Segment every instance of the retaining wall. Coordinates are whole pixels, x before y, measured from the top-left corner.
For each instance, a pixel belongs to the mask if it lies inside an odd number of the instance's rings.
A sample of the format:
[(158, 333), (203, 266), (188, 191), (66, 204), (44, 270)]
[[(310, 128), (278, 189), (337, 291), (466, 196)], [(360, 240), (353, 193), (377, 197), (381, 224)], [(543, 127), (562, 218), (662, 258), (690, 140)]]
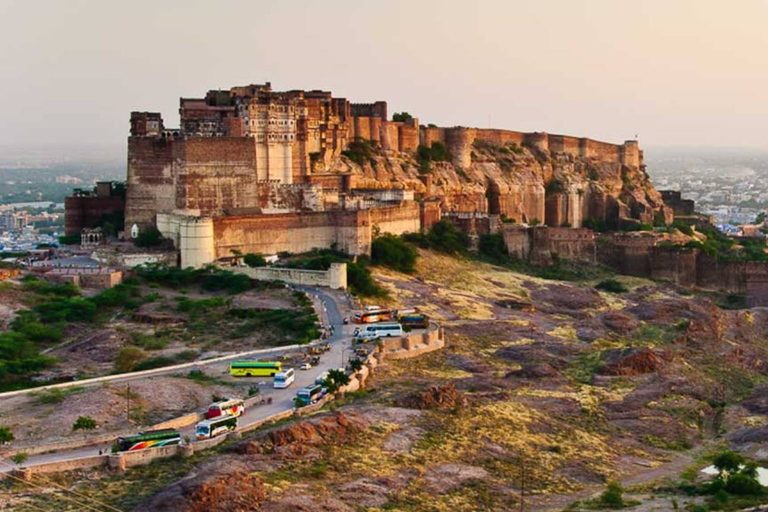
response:
[(347, 289), (347, 267), (346, 263), (332, 263), (330, 269), (326, 271), (318, 270), (310, 270), (287, 268), (263, 267), (252, 268), (248, 267), (224, 267), (229, 270), (246, 275), (252, 279), (267, 281), (274, 281), (276, 280), (291, 284), (310, 286), (321, 286), (328, 287), (332, 289)]

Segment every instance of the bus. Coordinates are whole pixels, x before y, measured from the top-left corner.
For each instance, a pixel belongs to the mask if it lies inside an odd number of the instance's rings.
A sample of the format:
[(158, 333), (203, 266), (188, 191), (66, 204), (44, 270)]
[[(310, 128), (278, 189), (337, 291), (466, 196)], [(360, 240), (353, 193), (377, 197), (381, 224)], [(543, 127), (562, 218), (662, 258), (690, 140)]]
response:
[(322, 373), (315, 379), (315, 384), (322, 385), (327, 377), (328, 377), (328, 372), (326, 371)]
[(399, 321), (403, 327), (418, 328), (429, 328), (429, 319), (426, 315), (422, 314), (407, 314), (399, 317)]
[(295, 379), (295, 371), (292, 367), (277, 374), (274, 378), (273, 387), (280, 389), (289, 387), (293, 383)]
[(401, 324), (397, 323), (384, 323), (380, 324), (370, 325), (360, 329), (355, 335), (355, 341), (368, 341), (384, 337), (399, 337), (405, 335)]
[(251, 377), (256, 376), (273, 377), (281, 371), (282, 371), (282, 364), (278, 362), (250, 361), (235, 361), (230, 364), (229, 369), (230, 375), (238, 377), (239, 376)]
[(415, 308), (410, 308), (398, 309), (394, 312), (395, 314), (395, 318), (399, 319), (404, 316), (412, 315), (416, 315), (420, 313), (419, 309), (414, 307)]
[(227, 399), (222, 401), (217, 402), (210, 405), (205, 415), (205, 419), (211, 419), (217, 417), (226, 415), (239, 416), (244, 412), (245, 406), (243, 400), (237, 399)]
[(112, 449), (113, 453), (129, 451), (136, 451), (151, 448), (155, 448), (180, 444), (182, 439), (180, 433), (174, 429), (161, 429), (159, 430), (149, 431), (130, 436), (122, 436), (117, 439), (113, 445)]
[(301, 407), (313, 404), (319, 401), (325, 394), (325, 390), (320, 384), (316, 384), (303, 388), (297, 392), (296, 400), (295, 400), (297, 407)]
[(354, 323), (374, 323), (393, 319), (392, 318), (392, 311), (385, 309), (376, 309), (378, 310), (356, 312), (354, 316)]
[(209, 439), (236, 429), (238, 425), (238, 419), (234, 416), (227, 415), (202, 421), (197, 423), (195, 431), (197, 440)]

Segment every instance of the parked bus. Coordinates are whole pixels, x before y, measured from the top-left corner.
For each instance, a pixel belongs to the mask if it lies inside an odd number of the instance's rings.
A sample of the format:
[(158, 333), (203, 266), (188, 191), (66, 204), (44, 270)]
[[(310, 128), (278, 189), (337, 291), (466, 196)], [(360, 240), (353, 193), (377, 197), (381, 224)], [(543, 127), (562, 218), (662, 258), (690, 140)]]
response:
[(372, 323), (384, 321), (392, 319), (392, 311), (384, 309), (377, 309), (379, 310), (356, 312), (354, 316), (354, 321), (357, 323)]
[(296, 401), (297, 408), (313, 404), (319, 401), (325, 394), (325, 390), (320, 384), (315, 384), (307, 387), (303, 388), (297, 392)]
[(227, 415), (202, 421), (196, 425), (196, 437), (198, 440), (209, 439), (236, 429), (238, 424), (238, 419), (234, 416)]
[(130, 436), (122, 436), (117, 439), (113, 445), (112, 452), (136, 451), (151, 448), (155, 448), (173, 445), (179, 445), (181, 442), (181, 435), (176, 429), (162, 429), (161, 430), (149, 431)]
[(295, 369), (290, 368), (275, 375), (273, 385), (274, 388), (286, 388), (290, 386), (295, 380)]
[(406, 308), (402, 309), (399, 309), (395, 311), (395, 318), (399, 319), (404, 316), (415, 315), (419, 314), (420, 312), (418, 308)]
[(251, 377), (256, 376), (273, 377), (282, 370), (282, 364), (278, 362), (248, 361), (235, 361), (230, 364), (229, 371), (232, 376), (240, 376)]
[(401, 324), (395, 323), (383, 323), (379, 324), (369, 325), (362, 328), (355, 334), (355, 341), (368, 341), (384, 337), (404, 336), (404, 332)]
[(399, 317), (399, 321), (403, 327), (418, 328), (429, 328), (429, 320), (427, 316), (422, 314), (410, 314), (408, 315), (404, 315)]
[(217, 417), (226, 415), (239, 416), (244, 412), (245, 406), (243, 400), (237, 399), (227, 399), (222, 401), (211, 404), (208, 409), (205, 415), (205, 419), (211, 419)]

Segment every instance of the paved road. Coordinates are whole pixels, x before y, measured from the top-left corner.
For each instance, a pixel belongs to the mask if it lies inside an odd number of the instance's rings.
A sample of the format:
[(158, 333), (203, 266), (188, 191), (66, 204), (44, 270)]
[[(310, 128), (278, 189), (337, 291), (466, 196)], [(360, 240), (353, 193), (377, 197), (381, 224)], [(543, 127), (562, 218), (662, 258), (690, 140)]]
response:
[[(320, 374), (330, 369), (343, 367), (342, 360), (346, 361), (350, 358), (351, 337), (354, 325), (343, 326), (343, 316), (349, 314), (346, 304), (340, 304), (329, 294), (319, 289), (298, 286), (294, 288), (308, 293), (320, 307), (323, 324), (334, 326), (334, 334), (327, 339), (331, 344), (331, 350), (321, 356), (320, 364), (310, 370), (303, 371), (296, 368), (296, 381), (287, 389), (273, 389), (271, 379), (260, 377), (249, 379), (256, 383), (265, 383), (260, 386), (260, 392), (263, 396), (272, 398), (272, 404), (261, 404), (248, 408), (239, 419), (239, 426), (246, 426), (278, 413), (292, 409), (294, 405), (293, 398), (299, 389), (313, 383)], [(30, 456), (24, 465), (28, 467), (46, 463), (77, 459), (97, 455), (100, 449), (105, 450), (108, 446), (90, 446), (84, 448), (40, 454)], [(194, 441), (195, 424), (180, 429), (181, 434)], [(8, 460), (1, 460), (0, 465), (0, 472), (8, 472), (14, 465)], [(274, 349), (274, 355), (280, 355), (286, 349)], [(127, 375), (125, 380), (130, 380), (131, 376)]]

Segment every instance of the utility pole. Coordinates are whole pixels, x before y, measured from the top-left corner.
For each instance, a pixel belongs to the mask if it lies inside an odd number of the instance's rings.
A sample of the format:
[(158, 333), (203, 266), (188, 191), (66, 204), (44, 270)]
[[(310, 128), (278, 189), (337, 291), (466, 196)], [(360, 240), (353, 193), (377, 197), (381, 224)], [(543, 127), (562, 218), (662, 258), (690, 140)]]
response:
[(521, 457), (521, 480), (520, 503), (520, 512), (524, 512), (524, 503), (525, 481), (525, 459)]

